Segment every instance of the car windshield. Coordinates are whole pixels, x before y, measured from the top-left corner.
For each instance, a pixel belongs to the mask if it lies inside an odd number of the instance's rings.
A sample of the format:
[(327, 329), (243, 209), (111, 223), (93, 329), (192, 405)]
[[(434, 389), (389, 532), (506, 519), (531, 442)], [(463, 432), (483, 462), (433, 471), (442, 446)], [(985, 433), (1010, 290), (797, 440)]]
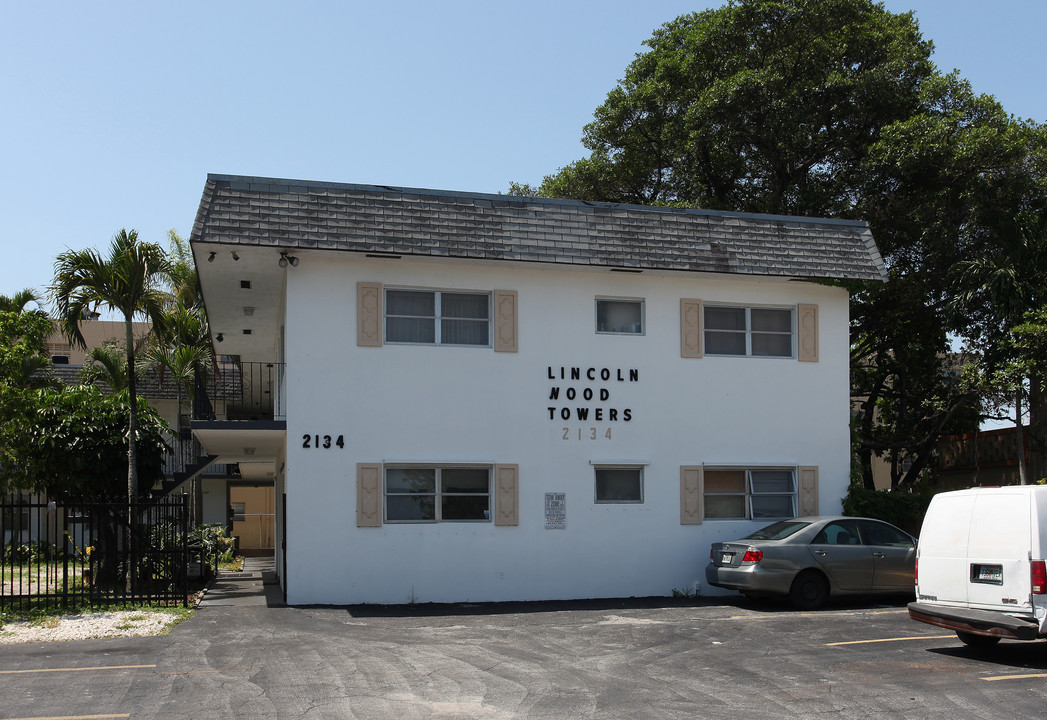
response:
[(778, 540), (783, 539), (797, 532), (811, 523), (806, 522), (791, 521), (779, 521), (754, 532), (744, 539), (769, 540)]

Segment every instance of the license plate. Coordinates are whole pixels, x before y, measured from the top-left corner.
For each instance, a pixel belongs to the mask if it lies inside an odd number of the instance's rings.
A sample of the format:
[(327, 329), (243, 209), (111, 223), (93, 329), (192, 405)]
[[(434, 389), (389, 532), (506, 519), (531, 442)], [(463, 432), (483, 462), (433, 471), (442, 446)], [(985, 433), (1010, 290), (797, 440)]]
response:
[(1003, 585), (1003, 572), (1002, 565), (998, 564), (976, 564), (972, 563), (970, 577), (971, 582), (988, 584)]
[(728, 565), (732, 562), (734, 553), (721, 553), (721, 564)]
[(1002, 581), (1002, 568), (998, 568), (982, 566), (979, 570), (978, 580), (997, 582)]

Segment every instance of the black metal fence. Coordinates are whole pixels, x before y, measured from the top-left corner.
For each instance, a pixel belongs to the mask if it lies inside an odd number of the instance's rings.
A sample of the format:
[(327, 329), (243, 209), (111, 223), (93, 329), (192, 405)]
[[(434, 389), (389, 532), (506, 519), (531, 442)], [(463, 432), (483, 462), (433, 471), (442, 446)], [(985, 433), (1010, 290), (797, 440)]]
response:
[(0, 499), (0, 611), (9, 613), (40, 609), (48, 610), (89, 606), (118, 606), (143, 603), (165, 606), (187, 606), (189, 590), (189, 504), (187, 494), (154, 499), (122, 500), (74, 499), (66, 497), (56, 501), (32, 500), (19, 497)]

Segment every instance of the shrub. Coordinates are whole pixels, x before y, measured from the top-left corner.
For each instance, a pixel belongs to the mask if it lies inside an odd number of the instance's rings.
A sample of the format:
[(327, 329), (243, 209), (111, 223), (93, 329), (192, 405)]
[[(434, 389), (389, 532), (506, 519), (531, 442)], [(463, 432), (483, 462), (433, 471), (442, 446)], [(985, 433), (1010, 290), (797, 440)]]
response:
[(871, 490), (867, 489), (859, 482), (852, 482), (843, 501), (844, 514), (850, 516), (875, 518), (892, 524), (918, 537), (926, 510), (935, 491), (923, 484), (918, 484), (911, 489)]

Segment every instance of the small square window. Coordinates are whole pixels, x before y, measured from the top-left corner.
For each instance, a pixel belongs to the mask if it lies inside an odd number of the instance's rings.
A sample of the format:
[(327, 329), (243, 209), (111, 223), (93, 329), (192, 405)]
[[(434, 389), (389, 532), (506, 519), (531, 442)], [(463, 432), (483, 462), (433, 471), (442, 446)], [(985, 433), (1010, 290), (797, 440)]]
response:
[(597, 503), (643, 503), (643, 473), (641, 467), (596, 467), (595, 472), (595, 499)]
[(642, 335), (644, 331), (644, 304), (642, 300), (608, 299), (596, 299), (596, 332), (601, 333)]

